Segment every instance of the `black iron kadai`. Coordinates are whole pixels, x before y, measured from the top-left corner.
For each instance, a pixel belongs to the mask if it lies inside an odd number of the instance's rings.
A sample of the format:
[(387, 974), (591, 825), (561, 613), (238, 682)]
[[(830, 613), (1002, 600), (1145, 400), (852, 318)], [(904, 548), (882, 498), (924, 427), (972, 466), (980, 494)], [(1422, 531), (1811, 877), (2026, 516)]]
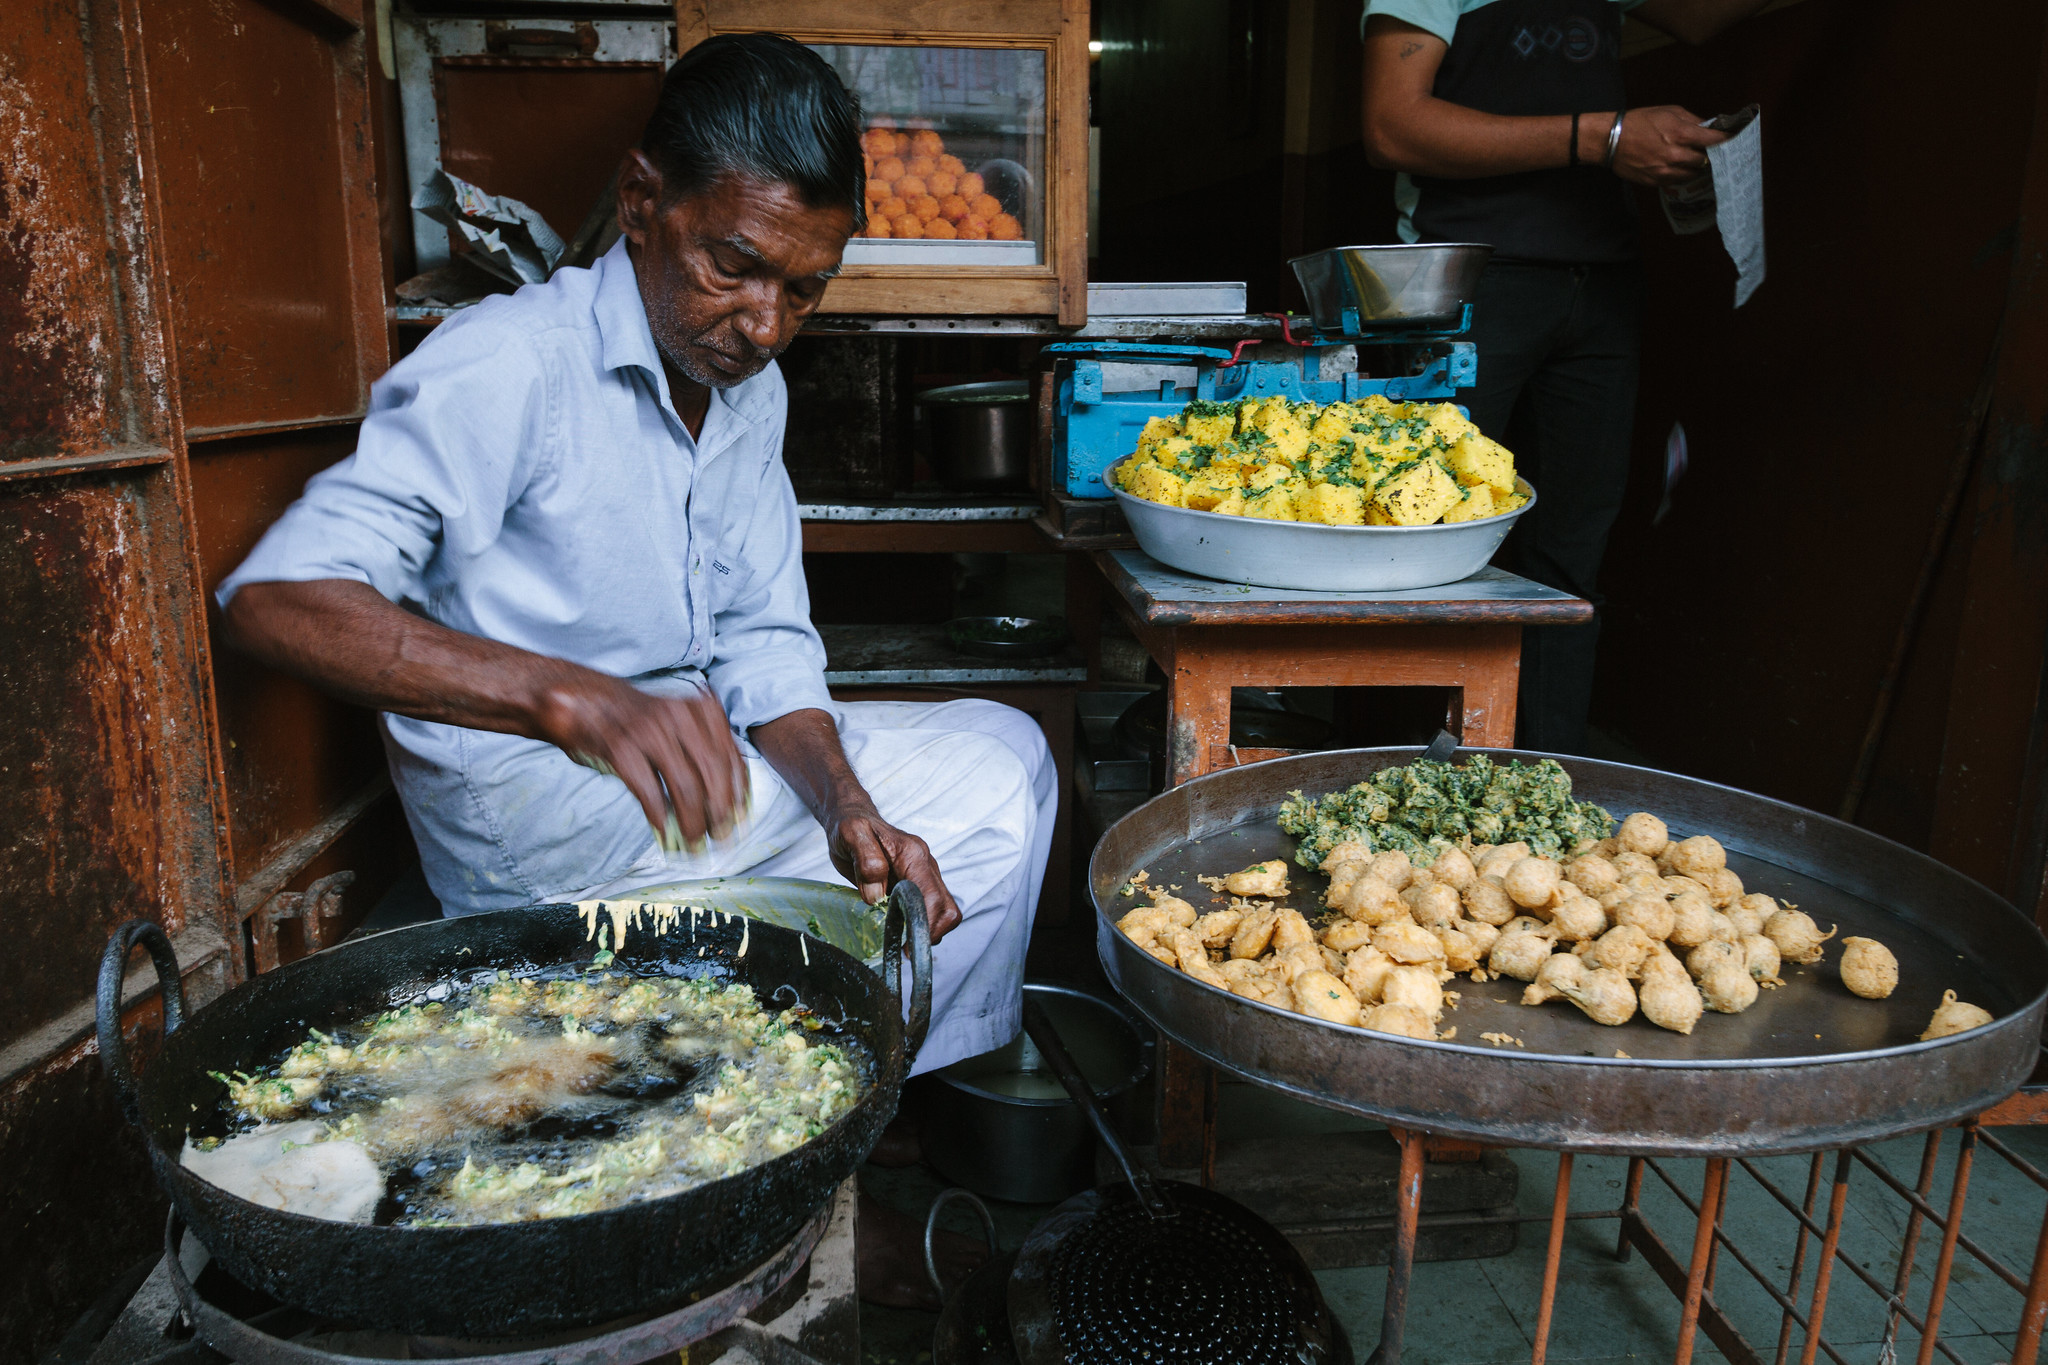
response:
[[(391, 1008), (440, 983), (487, 968), (528, 969), (588, 961), (585, 925), (573, 905), (553, 904), (420, 924), (343, 944), (255, 978), (185, 1019), (175, 958), (160, 928), (133, 920), (116, 932), (102, 961), (98, 999), (98, 1045), (127, 1117), (142, 1129), (153, 1170), (178, 1214), (230, 1275), (286, 1304), (338, 1321), (421, 1334), (496, 1339), (585, 1326), (675, 1306), (771, 1257), (798, 1233), (867, 1154), (896, 1109), (902, 1080), (929, 1023), (931, 951), (923, 906), (915, 887), (903, 882), (887, 905), (881, 978), (848, 953), (805, 935), (733, 913), (762, 887), (692, 896), (690, 902), (728, 911), (682, 932), (636, 934), (614, 959), (621, 971), (659, 972), (667, 966), (752, 987), (763, 1001), (794, 996), (873, 1061), (866, 1094), (824, 1133), (781, 1157), (686, 1191), (592, 1213), (527, 1222), (448, 1227), (376, 1226), (323, 1220), (260, 1206), (211, 1185), (179, 1164), (187, 1126), (222, 1103), (222, 1088), (207, 1073), (259, 1069), (316, 1027)], [(129, 951), (138, 944), (149, 950), (163, 988), (165, 1035), (161, 1052), (138, 1078), (121, 1031), (121, 984)], [(907, 1024), (898, 979), (906, 936), (912, 960)], [(799, 891), (856, 894), (849, 889), (788, 883)]]

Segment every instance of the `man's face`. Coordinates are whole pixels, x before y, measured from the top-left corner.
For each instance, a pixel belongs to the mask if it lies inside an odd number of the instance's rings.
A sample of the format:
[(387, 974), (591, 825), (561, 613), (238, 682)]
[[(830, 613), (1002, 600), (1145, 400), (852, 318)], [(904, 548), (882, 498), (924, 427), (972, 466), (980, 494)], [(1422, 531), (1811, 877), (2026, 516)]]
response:
[(639, 285), (654, 340), (668, 362), (690, 380), (712, 388), (729, 388), (756, 374), (788, 346), (838, 270), (843, 250), (854, 224), (848, 207), (808, 207), (789, 186), (728, 176), (698, 194), (663, 205), (659, 171), (638, 151), (629, 153), (619, 186), (620, 226), (633, 245)]

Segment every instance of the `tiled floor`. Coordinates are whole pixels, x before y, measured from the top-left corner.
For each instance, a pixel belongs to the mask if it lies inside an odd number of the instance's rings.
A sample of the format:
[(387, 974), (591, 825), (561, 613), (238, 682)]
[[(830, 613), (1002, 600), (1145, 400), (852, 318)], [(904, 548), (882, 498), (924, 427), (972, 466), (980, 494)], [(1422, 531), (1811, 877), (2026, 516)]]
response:
[[(1471, 1365), (1528, 1360), (1543, 1266), (1545, 1224), (1529, 1224), (1514, 1254), (1489, 1260), (1417, 1265), (1404, 1354), (1409, 1365)], [(1678, 1302), (1639, 1254), (1618, 1262), (1613, 1221), (1577, 1220), (1568, 1224), (1549, 1357), (1552, 1361), (1595, 1362), (1668, 1359), (1675, 1345)], [(2030, 1267), (2048, 1196), (1994, 1153), (1978, 1148), (1963, 1231), (2024, 1278)], [(1990, 1365), (2008, 1359), (2021, 1296), (1959, 1251), (1942, 1323), (1942, 1341), (1965, 1365)], [(1852, 1173), (1841, 1248), (1889, 1288), (1910, 1210), (1867, 1169)], [(1726, 1224), (1732, 1238), (1782, 1291), (1790, 1271), (1796, 1228), (1793, 1219), (1749, 1174), (1732, 1173)], [(1846, 1362), (1888, 1365), (1884, 1301), (1838, 1264), (1823, 1334)], [(1377, 1341), (1386, 1270), (1373, 1267), (1318, 1272), (1318, 1278), (1362, 1362)], [(1782, 1314), (1768, 1294), (1724, 1252), (1717, 1271), (1716, 1299), (1764, 1361), (1776, 1355)], [(864, 1357), (877, 1365), (928, 1361), (933, 1317), (863, 1308)], [(1229, 1087), (1225, 1132), (1328, 1131), (1332, 1117), (1244, 1087)], [(1622, 1159), (1580, 1158), (1574, 1163), (1573, 1210), (1611, 1209), (1620, 1203), (1627, 1164)], [(1652, 1175), (1644, 1184), (1644, 1214), (1681, 1263), (1688, 1257), (1694, 1224), (1679, 1200)], [(1515, 1152), (1522, 1174), (1520, 1204), (1525, 1215), (1548, 1216), (1557, 1169), (1555, 1153)], [(927, 1171), (868, 1172), (869, 1187), (890, 1204), (919, 1211), (939, 1186)], [(1910, 1186), (1917, 1177), (1925, 1139), (1913, 1136), (1869, 1149), (1895, 1177)], [(1925, 1225), (1907, 1306), (1918, 1316), (1925, 1307), (1941, 1234)], [(1796, 1201), (1805, 1195), (1808, 1157), (1761, 1160), (1757, 1168)], [(1997, 1136), (2036, 1166), (2048, 1166), (2048, 1131), (2004, 1128)], [(1043, 1210), (1026, 1206), (997, 1206), (1002, 1241), (1016, 1246)], [(1944, 1141), (1930, 1202), (1945, 1209), (1959, 1140), (1953, 1132)], [(1673, 1161), (1665, 1169), (1696, 1199), (1704, 1171), (1699, 1161)], [(1918, 1353), (1919, 1334), (1901, 1322), (1893, 1349), (1908, 1362)], [(1797, 1299), (1803, 1312), (1819, 1259), (1815, 1238)], [(1817, 1216), (1824, 1219), (1833, 1162), (1826, 1163)], [(1724, 1359), (1702, 1333), (1694, 1359)], [(1790, 1360), (1799, 1358), (1804, 1335), (1793, 1327)]]

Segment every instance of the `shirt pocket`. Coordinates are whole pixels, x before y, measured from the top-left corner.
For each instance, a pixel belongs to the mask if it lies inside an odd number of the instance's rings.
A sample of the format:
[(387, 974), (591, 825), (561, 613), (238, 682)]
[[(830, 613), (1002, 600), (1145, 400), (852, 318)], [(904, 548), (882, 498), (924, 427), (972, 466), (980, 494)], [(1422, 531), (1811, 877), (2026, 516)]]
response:
[(700, 579), (703, 584), (708, 611), (713, 617), (744, 608), (757, 589), (755, 569), (750, 560), (736, 546), (716, 545), (705, 556), (700, 568)]

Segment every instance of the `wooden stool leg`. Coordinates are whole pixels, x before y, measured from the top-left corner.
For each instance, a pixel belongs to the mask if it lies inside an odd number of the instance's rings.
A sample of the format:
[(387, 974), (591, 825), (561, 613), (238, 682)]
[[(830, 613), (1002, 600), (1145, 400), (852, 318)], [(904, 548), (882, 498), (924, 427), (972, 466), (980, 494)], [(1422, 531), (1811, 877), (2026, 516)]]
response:
[(1212, 747), (1228, 747), (1230, 734), (1231, 675), (1196, 649), (1188, 649), (1177, 640), (1170, 671), (1167, 738), (1168, 750), (1167, 786), (1177, 786), (1210, 770)]
[(1485, 628), (1468, 655), (1463, 685), (1461, 744), (1477, 747), (1513, 747), (1515, 734), (1521, 643), (1520, 627)]

